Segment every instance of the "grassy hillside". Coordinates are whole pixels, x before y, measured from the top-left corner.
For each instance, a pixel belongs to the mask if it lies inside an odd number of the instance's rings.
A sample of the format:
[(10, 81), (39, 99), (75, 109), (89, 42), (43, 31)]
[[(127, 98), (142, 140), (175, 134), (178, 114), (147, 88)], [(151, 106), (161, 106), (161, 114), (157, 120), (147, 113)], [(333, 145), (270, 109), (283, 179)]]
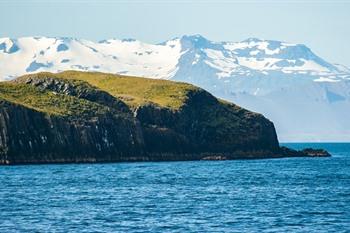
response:
[[(0, 132), (0, 142), (5, 142), (0, 149), (0, 163), (33, 163), (52, 162), (131, 161), (196, 160), (219, 154), (222, 158), (257, 157), (273, 155), (279, 150), (277, 137), (273, 124), (261, 115), (250, 112), (236, 105), (217, 99), (209, 93), (193, 85), (163, 80), (158, 80), (92, 72), (66, 71), (58, 74), (44, 73), (25, 75), (13, 81), (0, 83), (0, 128), (7, 129)], [(13, 141), (6, 141), (9, 137)]]
[(120, 98), (132, 108), (151, 102), (167, 108), (176, 109), (182, 106), (187, 97), (187, 93), (190, 91), (194, 91), (199, 90), (199, 88), (189, 84), (183, 83), (173, 82), (165, 80), (161, 80), (124, 76), (104, 73), (94, 72), (65, 71), (57, 74), (43, 73), (33, 74), (24, 76), (24, 78), (29, 76), (36, 77), (44, 77), (50, 74), (51, 77), (54, 77), (72, 80), (80, 80), (85, 81), (94, 86), (111, 94), (112, 96)]
[(52, 92), (44, 91), (38, 89), (32, 86), (24, 84), (7, 82), (0, 82), (0, 101), (1, 99), (17, 104), (22, 105), (29, 108), (42, 112), (54, 115), (67, 116), (84, 116), (94, 114), (103, 114), (107, 112), (108, 108), (102, 105), (82, 99), (74, 97), (68, 95), (58, 94)]

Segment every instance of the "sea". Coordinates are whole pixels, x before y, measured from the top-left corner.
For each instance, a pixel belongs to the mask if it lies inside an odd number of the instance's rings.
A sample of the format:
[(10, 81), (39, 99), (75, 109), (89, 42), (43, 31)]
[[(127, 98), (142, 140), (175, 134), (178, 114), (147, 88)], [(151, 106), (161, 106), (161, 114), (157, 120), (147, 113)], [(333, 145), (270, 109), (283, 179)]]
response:
[(298, 158), (220, 161), (166, 162), (147, 162), (125, 163), (45, 165), (0, 166), (0, 233), (13, 232), (318, 232), (350, 232), (350, 143), (289, 143), (283, 145), (298, 149), (309, 147), (327, 149), (333, 156), (329, 158)]

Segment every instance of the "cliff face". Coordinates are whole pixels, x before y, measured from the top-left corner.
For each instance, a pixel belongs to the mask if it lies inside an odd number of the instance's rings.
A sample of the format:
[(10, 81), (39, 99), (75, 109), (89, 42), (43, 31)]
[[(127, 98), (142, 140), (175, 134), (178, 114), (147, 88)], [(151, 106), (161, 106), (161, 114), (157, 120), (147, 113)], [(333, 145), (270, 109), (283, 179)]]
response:
[(99, 116), (88, 119), (72, 119), (64, 117), (52, 116), (5, 101), (0, 101), (0, 163), (38, 163), (61, 162), (84, 162), (132, 160), (143, 156), (143, 152), (141, 148), (143, 144), (142, 136), (137, 129), (134, 121), (120, 117), (116, 117), (112, 115)]
[[(220, 101), (205, 91), (186, 84), (141, 79), (135, 80), (148, 88), (128, 96), (125, 103), (125, 89), (119, 89), (130, 82), (117, 76), (112, 76), (113, 85), (102, 79), (102, 85), (91, 78), (102, 74), (87, 73), (88, 79), (83, 72), (72, 72), (62, 77), (55, 74), (46, 73), (21, 77), (12, 83), (0, 83), (0, 164), (88, 162), (185, 160), (214, 159), (257, 158), (292, 156), (301, 156), (305, 154), (296, 154), (292, 151), (280, 149), (273, 124), (261, 115), (247, 111), (233, 104)], [(153, 95), (154, 91), (160, 94)]]
[(166, 151), (180, 153), (195, 153), (222, 154), (229, 158), (247, 152), (255, 154), (260, 152), (266, 156), (270, 156), (277, 153), (279, 149), (277, 137), (273, 124), (261, 115), (247, 111), (232, 104), (221, 102), (206, 92), (201, 90), (188, 93), (188, 99), (178, 111), (173, 111), (150, 104), (138, 108), (135, 112), (136, 118), (142, 123), (147, 150), (152, 152), (159, 153)]

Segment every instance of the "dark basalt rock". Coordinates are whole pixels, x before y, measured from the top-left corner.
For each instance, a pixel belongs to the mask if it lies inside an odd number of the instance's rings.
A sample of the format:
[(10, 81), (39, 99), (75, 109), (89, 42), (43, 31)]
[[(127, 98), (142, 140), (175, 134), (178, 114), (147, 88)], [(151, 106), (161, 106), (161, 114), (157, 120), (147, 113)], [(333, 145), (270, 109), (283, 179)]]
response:
[(278, 152), (279, 146), (276, 133), (272, 122), (268, 120), (261, 115), (247, 111), (232, 104), (221, 103), (214, 97), (207, 92), (202, 90), (197, 92), (189, 92), (188, 100), (180, 110), (174, 111), (149, 104), (136, 109), (135, 114), (136, 118), (140, 121), (144, 131), (147, 150), (158, 153), (162, 152), (189, 153), (226, 153), (242, 151), (268, 151), (274, 153)]
[(281, 155), (285, 157), (331, 157), (331, 154), (325, 150), (323, 149), (318, 149), (308, 148), (301, 150), (300, 151), (291, 149), (286, 147), (281, 147), (280, 150)]
[(323, 149), (317, 149), (307, 148), (305, 149), (301, 151), (301, 152), (306, 155), (304, 156), (313, 157), (331, 157), (331, 154), (327, 151)]
[(104, 162), (115, 161), (142, 160), (144, 153), (142, 148), (144, 143), (141, 132), (132, 119), (114, 116), (115, 115), (98, 116), (82, 120), (57, 116), (51, 116), (11, 103), (4, 101), (0, 101), (0, 164), (44, 163), (79, 162)]
[(176, 110), (159, 106), (152, 103), (142, 105), (132, 110), (121, 100), (105, 92), (86, 83), (63, 80), (53, 78), (49, 76), (45, 78), (35, 79), (28, 77), (19, 79), (15, 82), (33, 86), (41, 90), (72, 96), (101, 104), (108, 107), (109, 111), (103, 115), (93, 113), (84, 117), (73, 117), (54, 115), (41, 112), (11, 101), (0, 98), (0, 164), (57, 163), (88, 162), (150, 161), (206, 160), (247, 159), (306, 156), (311, 157), (323, 157), (330, 156), (327, 151), (308, 149), (297, 151), (279, 146), (273, 123), (261, 115), (241, 108), (233, 104), (220, 101), (204, 90), (188, 91), (186, 100), (181, 108)]

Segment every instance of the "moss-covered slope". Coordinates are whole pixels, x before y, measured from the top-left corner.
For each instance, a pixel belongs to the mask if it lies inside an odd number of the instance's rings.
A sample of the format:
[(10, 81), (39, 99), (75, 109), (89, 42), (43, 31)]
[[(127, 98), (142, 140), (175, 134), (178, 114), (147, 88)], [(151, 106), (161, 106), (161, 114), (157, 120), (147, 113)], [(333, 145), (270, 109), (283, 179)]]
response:
[(0, 85), (0, 99), (6, 100), (10, 102), (14, 103), (45, 113), (49, 115), (70, 116), (85, 117), (92, 114), (106, 114), (108, 110), (106, 107), (97, 103), (84, 100), (85, 99), (75, 98), (71, 96), (52, 92), (45, 90), (41, 90), (32, 86), (23, 84), (19, 84), (7, 82), (2, 82)]
[(117, 75), (105, 73), (93, 72), (66, 71), (55, 74), (45, 72), (36, 74), (28, 75), (20, 77), (17, 81), (23, 81), (29, 78), (38, 79), (53, 77), (68, 80), (76, 83), (83, 81), (108, 93), (113, 96), (121, 99), (131, 107), (136, 107), (148, 103), (153, 103), (163, 107), (174, 109), (180, 108), (187, 99), (187, 92), (201, 89), (189, 84), (164, 80), (151, 79), (135, 77)]

